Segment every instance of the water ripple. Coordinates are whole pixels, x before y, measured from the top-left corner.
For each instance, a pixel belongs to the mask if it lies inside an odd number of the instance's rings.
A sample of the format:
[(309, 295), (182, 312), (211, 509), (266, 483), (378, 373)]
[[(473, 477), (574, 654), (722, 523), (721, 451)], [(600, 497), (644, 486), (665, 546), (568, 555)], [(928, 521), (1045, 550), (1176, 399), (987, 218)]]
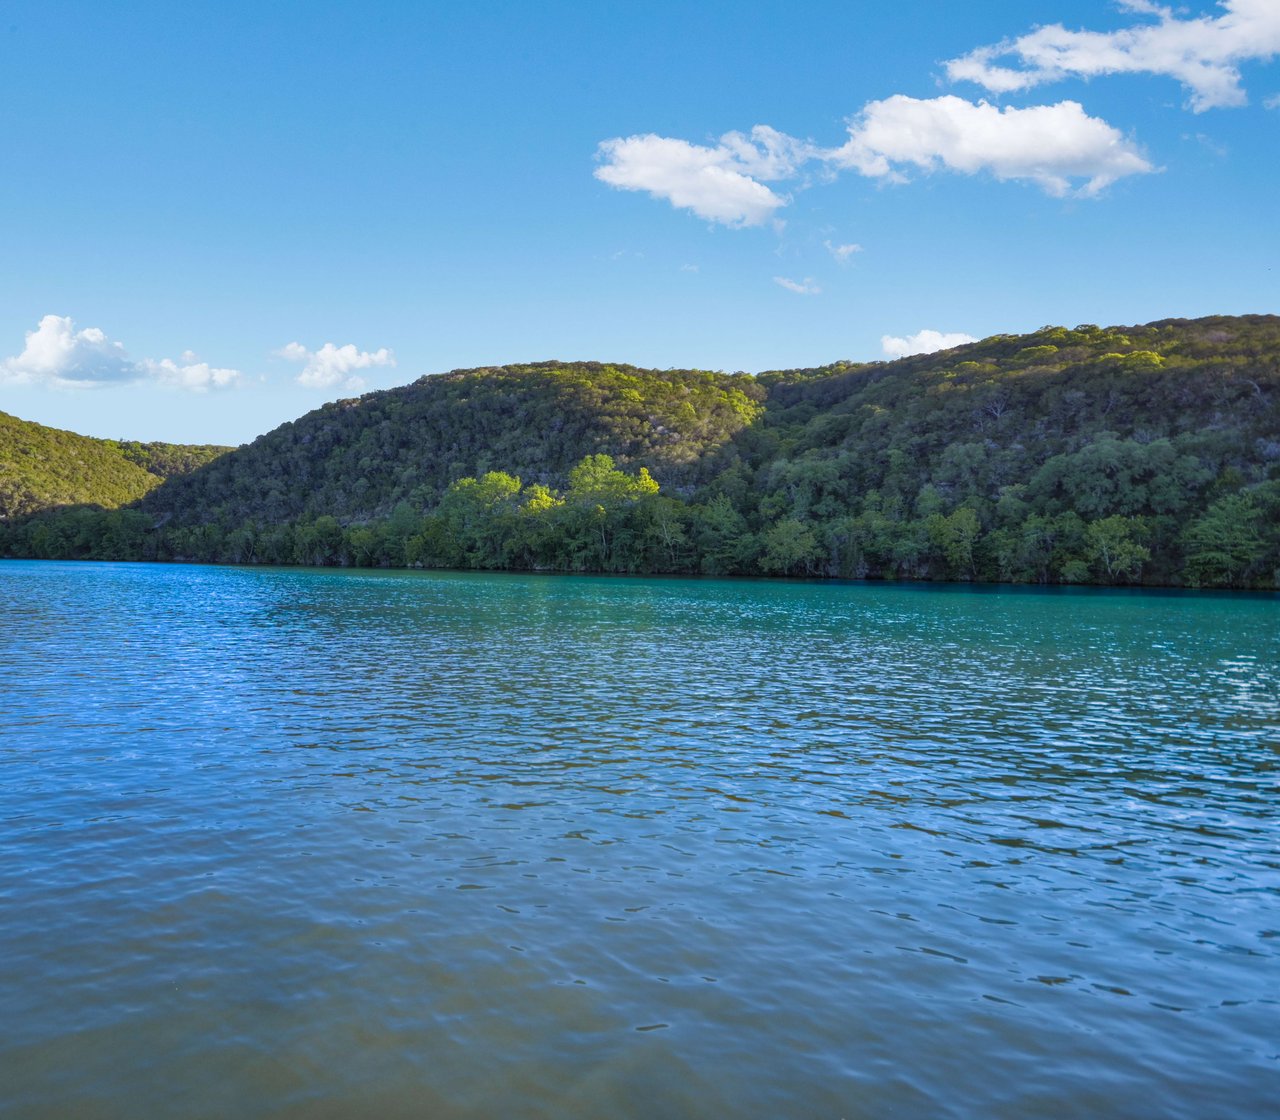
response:
[(1280, 1094), (1277, 896), (1280, 892), (1280, 601), (1275, 597), (15, 563), (0, 563), (0, 666), (6, 689), (0, 724), (0, 1016), (0, 1108), (21, 1116), (475, 1116), (1259, 1116)]

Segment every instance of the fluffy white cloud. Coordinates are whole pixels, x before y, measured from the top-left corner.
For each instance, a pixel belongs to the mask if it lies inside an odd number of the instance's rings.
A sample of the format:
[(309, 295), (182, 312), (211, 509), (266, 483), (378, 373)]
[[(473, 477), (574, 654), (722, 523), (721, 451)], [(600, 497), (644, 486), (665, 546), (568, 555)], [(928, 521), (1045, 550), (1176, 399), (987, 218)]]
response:
[(352, 374), (353, 370), (396, 365), (392, 351), (384, 347), (372, 352), (359, 350), (352, 344), (337, 346), (327, 341), (319, 350), (313, 351), (294, 341), (279, 349), (277, 355), (291, 361), (304, 363), (304, 367), (295, 379), (298, 383), (309, 388), (327, 389), (341, 384), (346, 390), (359, 391), (365, 387), (365, 379)]
[(978, 341), (973, 336), (960, 332), (944, 333), (929, 329), (925, 329), (913, 335), (905, 337), (882, 336), (882, 347), (886, 355), (892, 358), (900, 358), (917, 354), (927, 354)]
[(1056, 197), (1071, 193), (1073, 180), (1085, 180), (1078, 193), (1091, 196), (1125, 176), (1154, 170), (1134, 145), (1104, 121), (1087, 115), (1079, 103), (1068, 101), (1023, 109), (998, 107), (949, 95), (928, 100), (898, 95), (869, 104), (849, 124), (849, 142), (826, 154), (835, 164), (871, 176), (899, 182), (905, 180), (904, 165), (929, 172), (939, 167), (966, 174), (988, 172), (1001, 180), (1031, 180)]
[[(908, 169), (931, 171), (941, 168), (969, 175), (986, 172), (1002, 180), (1033, 181), (1053, 196), (1094, 196), (1122, 177), (1155, 170), (1136, 145), (1105, 121), (1088, 115), (1074, 100), (1022, 109), (999, 107), (950, 95), (926, 100), (899, 95), (869, 103), (849, 123), (849, 141), (837, 148), (823, 149), (760, 125), (749, 134), (729, 133), (714, 148), (654, 135), (608, 140), (600, 144), (595, 177), (620, 189), (641, 190), (712, 221), (736, 228), (766, 223), (788, 201), (760, 181), (799, 177), (807, 164), (817, 163), (828, 176), (839, 170), (853, 170), (865, 176), (895, 182), (906, 182)], [(825, 242), (827, 250), (845, 264), (862, 246)]]
[(212, 367), (199, 361), (190, 351), (184, 352), (180, 363), (169, 359), (131, 359), (121, 343), (109, 339), (101, 329), (94, 327), (77, 330), (72, 318), (50, 314), (43, 317), (34, 331), (26, 332), (24, 349), (20, 354), (0, 361), (0, 381), (12, 384), (49, 384), (70, 389), (145, 381), (196, 391), (228, 387), (240, 382), (242, 375), (238, 370)]
[(755, 126), (749, 136), (736, 132), (727, 133), (714, 148), (652, 134), (610, 139), (599, 144), (597, 155), (602, 162), (594, 172), (595, 178), (620, 189), (641, 190), (710, 221), (733, 227), (756, 226), (767, 222), (787, 201), (761, 182), (790, 178), (813, 153), (811, 146), (766, 126)]
[(1263, 104), (1265, 108), (1272, 110), (1280, 109), (1280, 94), (1276, 94), (1266, 99)]
[(136, 368), (120, 343), (109, 340), (101, 329), (91, 327), (77, 331), (71, 318), (51, 314), (43, 317), (35, 330), (26, 332), (24, 349), (19, 355), (6, 359), (1, 367), (11, 383), (50, 383), (68, 386), (126, 382), (137, 378)]
[(949, 79), (974, 82), (995, 93), (1017, 91), (1069, 77), (1088, 78), (1107, 74), (1144, 73), (1172, 77), (1189, 90), (1191, 108), (1196, 111), (1247, 103), (1238, 65), (1247, 61), (1266, 61), (1280, 54), (1280, 4), (1275, 0), (1221, 0), (1222, 15), (1178, 18), (1171, 9), (1148, 0), (1127, 0), (1120, 7), (1157, 20), (1111, 32), (1071, 31), (1059, 24), (1041, 27), (1014, 40), (983, 47), (945, 64)]
[(806, 295), (821, 294), (821, 289), (812, 278), (807, 277), (802, 281), (797, 281), (781, 276), (774, 276), (774, 282), (785, 289), (798, 294)]
[(829, 240), (825, 240), (824, 245), (833, 258), (842, 264), (848, 263), (854, 255), (863, 251), (863, 247), (857, 243), (835, 244)]

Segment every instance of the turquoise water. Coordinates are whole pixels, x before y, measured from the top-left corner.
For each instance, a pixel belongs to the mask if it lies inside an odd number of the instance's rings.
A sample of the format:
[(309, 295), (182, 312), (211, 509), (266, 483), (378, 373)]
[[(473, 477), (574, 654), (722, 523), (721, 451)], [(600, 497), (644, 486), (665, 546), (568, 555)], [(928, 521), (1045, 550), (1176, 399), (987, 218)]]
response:
[(5, 562), (0, 574), (0, 1114), (24, 1117), (887, 1117), (1257, 1117), (1280, 1101), (1280, 597)]

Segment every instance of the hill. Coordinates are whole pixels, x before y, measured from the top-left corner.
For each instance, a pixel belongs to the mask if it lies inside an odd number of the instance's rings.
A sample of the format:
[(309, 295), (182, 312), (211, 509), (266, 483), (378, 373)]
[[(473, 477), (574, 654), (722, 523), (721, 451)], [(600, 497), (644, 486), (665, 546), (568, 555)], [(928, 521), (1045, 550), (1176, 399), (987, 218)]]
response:
[(713, 452), (761, 415), (765, 392), (753, 379), (691, 370), (651, 371), (623, 365), (547, 362), (536, 364), (463, 370), (422, 378), (409, 385), (332, 403), (278, 428), (219, 461), (150, 495), (142, 510), (178, 525), (217, 523), (235, 525), (247, 520), (274, 523), (328, 514), (345, 523), (387, 516), (401, 501), (426, 509), (457, 479), (495, 469), (513, 472), (530, 481), (563, 483), (573, 465), (588, 453), (602, 452), (661, 473), (668, 486), (687, 487), (705, 478)]
[[(1159, 583), (1183, 580), (1188, 525), (1211, 508), (1235, 511), (1264, 538), (1278, 519), (1275, 481), (1280, 478), (1280, 316), (1248, 316), (1164, 321), (1136, 327), (1045, 328), (1028, 336), (998, 336), (952, 350), (868, 367), (761, 374), (770, 391), (764, 422), (742, 441), (748, 470), (718, 483), (738, 504), (753, 505), (763, 522), (786, 518), (812, 528), (818, 536), (815, 556), (801, 562), (832, 574), (961, 577), (1080, 582), (1109, 566), (1108, 577), (1143, 574)], [(1103, 533), (1126, 534), (1147, 558), (1126, 563), (1098, 554)], [(1255, 573), (1271, 581), (1274, 558), (1257, 562)], [(1231, 582), (1246, 565), (1236, 564), (1236, 576), (1219, 571), (1209, 582)]]
[(100, 440), (37, 424), (0, 412), (0, 522), (43, 510), (72, 505), (93, 505), (112, 509), (135, 501), (165, 480), (198, 468), (229, 449), (225, 448)]
[[(3, 546), (14, 555), (130, 555), (243, 561), (834, 576), (1275, 587), (1280, 569), (1280, 316), (1226, 316), (1123, 327), (1054, 327), (894, 361), (739, 375), (585, 363), (547, 363), (457, 371), (321, 408), (152, 491), (113, 521), (70, 527), (48, 517), (12, 525)], [(111, 539), (110, 549), (94, 546), (99, 531)]]

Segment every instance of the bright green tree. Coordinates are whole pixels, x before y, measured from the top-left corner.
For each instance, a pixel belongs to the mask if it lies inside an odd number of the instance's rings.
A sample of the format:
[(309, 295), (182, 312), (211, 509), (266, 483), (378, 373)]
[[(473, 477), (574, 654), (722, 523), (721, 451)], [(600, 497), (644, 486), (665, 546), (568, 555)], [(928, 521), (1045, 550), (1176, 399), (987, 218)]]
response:
[(820, 546), (812, 529), (797, 519), (789, 518), (776, 523), (764, 532), (762, 540), (764, 553), (759, 562), (762, 570), (784, 575), (813, 574), (820, 557)]
[(1101, 571), (1109, 583), (1122, 578), (1130, 581), (1139, 575), (1143, 564), (1150, 559), (1150, 550), (1138, 539), (1146, 530), (1142, 519), (1114, 515), (1088, 524), (1085, 530), (1085, 543), (1088, 562)]

